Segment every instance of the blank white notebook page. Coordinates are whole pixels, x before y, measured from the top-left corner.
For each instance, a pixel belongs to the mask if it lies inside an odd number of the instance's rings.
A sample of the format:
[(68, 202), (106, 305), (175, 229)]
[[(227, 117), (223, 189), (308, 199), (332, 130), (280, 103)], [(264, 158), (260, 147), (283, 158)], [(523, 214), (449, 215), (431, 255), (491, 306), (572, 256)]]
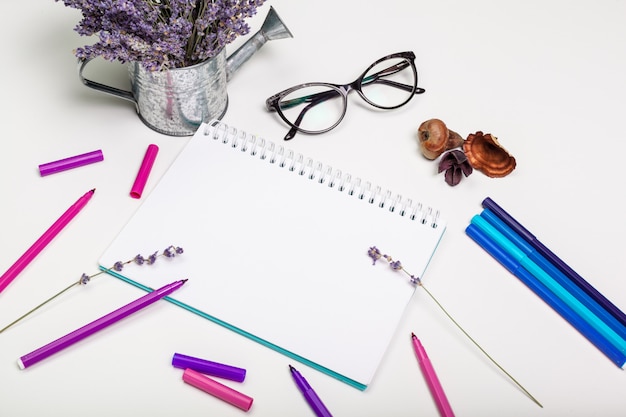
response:
[(367, 192), (366, 182), (292, 153), (283, 147), (215, 122), (201, 126), (155, 188), (100, 259), (101, 268), (110, 268), (115, 262), (161, 250), (170, 245), (181, 246), (185, 253), (169, 262), (158, 262), (153, 266), (126, 266), (122, 273), (126, 278), (154, 289), (178, 279), (188, 278), (187, 284), (172, 296), (206, 317), (291, 356), (361, 389), (370, 383), (409, 302), (415, 289), (404, 273), (393, 271), (384, 261), (373, 265), (368, 253), (369, 246), (377, 246), (399, 260), (413, 273), (422, 276), (445, 230), (445, 224), (436, 211), (421, 206), (417, 201), (383, 192)]

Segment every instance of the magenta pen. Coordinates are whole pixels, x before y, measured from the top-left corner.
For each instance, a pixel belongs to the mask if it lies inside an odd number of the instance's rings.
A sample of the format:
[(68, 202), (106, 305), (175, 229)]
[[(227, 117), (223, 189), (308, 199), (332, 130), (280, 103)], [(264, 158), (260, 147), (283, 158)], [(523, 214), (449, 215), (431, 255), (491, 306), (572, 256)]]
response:
[(137, 199), (141, 198), (142, 193), (145, 186), (159, 150), (158, 146), (154, 144), (150, 144), (147, 149), (134, 182), (130, 192), (131, 197)]
[(454, 417), (454, 413), (452, 409), (441, 384), (438, 378), (434, 368), (422, 344), (415, 334), (412, 334), (412, 341), (419, 365), (422, 371), (437, 407), (442, 417)]
[(0, 276), (0, 293), (16, 278), (21, 271), (29, 265), (35, 258), (78, 214), (86, 205), (91, 199), (96, 189), (92, 189), (84, 194), (57, 219), (23, 254), (7, 271)]
[(186, 369), (183, 373), (183, 381), (203, 391), (220, 399), (245, 411), (248, 411), (251, 407), (253, 402), (253, 398), (248, 396), (221, 383), (212, 379), (209, 377), (191, 369)]

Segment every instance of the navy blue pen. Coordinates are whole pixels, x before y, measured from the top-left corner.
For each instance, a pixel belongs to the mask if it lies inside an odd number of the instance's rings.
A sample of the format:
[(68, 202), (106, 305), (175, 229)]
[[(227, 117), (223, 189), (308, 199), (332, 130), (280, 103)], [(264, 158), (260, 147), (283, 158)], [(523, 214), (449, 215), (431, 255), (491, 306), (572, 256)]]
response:
[(333, 417), (329, 411), (318, 396), (305, 379), (293, 366), (289, 365), (290, 370), (296, 384), (308, 403), (315, 413), (317, 417)]
[(509, 227), (490, 209), (486, 208), (480, 215), (482, 217), (528, 256), (534, 262), (547, 273), (567, 291), (577, 299), (601, 320), (618, 334), (622, 339), (626, 340), (626, 327), (596, 301), (566, 276), (556, 267), (538, 252), (518, 234)]
[(577, 285), (619, 321), (622, 325), (626, 326), (626, 315), (616, 306), (590, 284), (543, 244), (529, 231), (523, 226), (507, 212), (490, 198), (488, 197), (482, 201), (483, 207), (491, 210), (505, 223), (517, 233)]
[(579, 317), (571, 308), (539, 282), (511, 256), (501, 248), (475, 225), (471, 224), (465, 229), (467, 235), (471, 238), (510, 272), (514, 275), (550, 306), (600, 350), (614, 363), (619, 367), (622, 368), (626, 362), (626, 352), (622, 352), (605, 339), (602, 335), (586, 322)]

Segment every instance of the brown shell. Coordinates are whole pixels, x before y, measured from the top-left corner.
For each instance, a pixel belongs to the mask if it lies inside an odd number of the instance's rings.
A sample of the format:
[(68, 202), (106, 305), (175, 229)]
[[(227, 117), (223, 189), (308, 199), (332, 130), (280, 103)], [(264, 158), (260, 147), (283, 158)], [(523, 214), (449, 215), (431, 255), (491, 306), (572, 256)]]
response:
[(455, 132), (449, 130), (446, 126), (444, 122), (438, 119), (430, 119), (423, 122), (418, 129), (418, 136), (420, 149), (422, 153), (427, 159), (434, 160), (447, 150), (461, 146), (463, 142), (463, 138)]
[(516, 160), (507, 150), (502, 147), (495, 136), (478, 131), (474, 134), (470, 134), (463, 144), (463, 149), (472, 167), (482, 172), (489, 177), (497, 178), (506, 176), (514, 170), (516, 166)]

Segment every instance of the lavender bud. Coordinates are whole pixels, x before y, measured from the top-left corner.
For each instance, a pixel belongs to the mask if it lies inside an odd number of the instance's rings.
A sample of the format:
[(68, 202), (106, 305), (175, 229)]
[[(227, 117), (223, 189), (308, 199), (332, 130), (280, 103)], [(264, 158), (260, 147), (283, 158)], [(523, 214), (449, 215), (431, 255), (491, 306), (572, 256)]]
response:
[(137, 265), (144, 265), (142, 264), (146, 261), (145, 260), (142, 255), (138, 254), (138, 256), (137, 254), (133, 260)]
[(416, 285), (421, 285), (421, 280), (420, 278), (413, 275), (411, 275), (410, 278), (411, 283), (415, 284)]
[(394, 270), (401, 270), (403, 268), (401, 262), (399, 261), (394, 261), (389, 263), (390, 267)]
[(159, 252), (154, 252), (153, 254), (149, 256), (146, 260), (146, 263), (149, 265), (151, 265), (155, 263), (157, 258), (157, 253)]
[(183, 248), (179, 247), (176, 247), (172, 245), (168, 247), (163, 251), (163, 255), (167, 257), (174, 257), (183, 253)]
[(80, 278), (80, 283), (81, 285), (85, 285), (89, 283), (90, 279), (91, 279), (87, 274), (83, 273)]
[(374, 247), (370, 247), (368, 251), (368, 255), (373, 261), (373, 265), (375, 264), (377, 260), (381, 258), (381, 253), (378, 249), (377, 247), (373, 246)]

